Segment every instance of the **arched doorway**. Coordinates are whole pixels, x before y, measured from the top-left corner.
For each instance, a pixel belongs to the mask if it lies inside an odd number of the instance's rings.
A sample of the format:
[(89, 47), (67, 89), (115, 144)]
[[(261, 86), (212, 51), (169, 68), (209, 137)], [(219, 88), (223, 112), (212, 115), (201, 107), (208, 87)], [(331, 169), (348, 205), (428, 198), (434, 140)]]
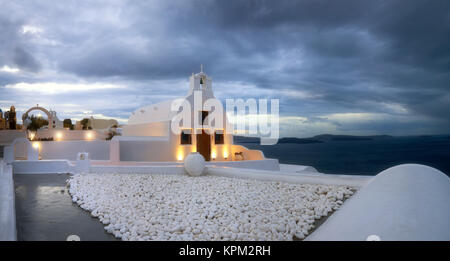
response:
[(33, 111), (34, 110), (39, 110), (43, 112), (47, 115), (48, 122), (48, 128), (49, 130), (55, 128), (56, 126), (55, 119), (53, 119), (53, 115), (47, 110), (44, 108), (38, 105), (34, 107), (32, 107), (25, 112), (22, 116), (23, 124), (23, 130), (26, 130), (27, 126), (26, 127), (25, 121), (28, 117), (29, 112)]

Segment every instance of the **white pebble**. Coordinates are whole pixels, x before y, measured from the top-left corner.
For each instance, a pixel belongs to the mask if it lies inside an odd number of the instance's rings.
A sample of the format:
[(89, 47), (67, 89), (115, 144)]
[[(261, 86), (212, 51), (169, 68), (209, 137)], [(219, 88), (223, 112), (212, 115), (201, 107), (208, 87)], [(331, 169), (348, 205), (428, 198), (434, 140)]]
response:
[(81, 175), (73, 175), (68, 181), (69, 191), (73, 201), (99, 219), (105, 226), (105, 231), (123, 240), (276, 240), (291, 240), (295, 237), (303, 240), (313, 227), (315, 220), (327, 215), (341, 206), (344, 200), (353, 194), (354, 189), (346, 186), (330, 186), (249, 180), (209, 176), (191, 177), (186, 175), (122, 174), (97, 174)]

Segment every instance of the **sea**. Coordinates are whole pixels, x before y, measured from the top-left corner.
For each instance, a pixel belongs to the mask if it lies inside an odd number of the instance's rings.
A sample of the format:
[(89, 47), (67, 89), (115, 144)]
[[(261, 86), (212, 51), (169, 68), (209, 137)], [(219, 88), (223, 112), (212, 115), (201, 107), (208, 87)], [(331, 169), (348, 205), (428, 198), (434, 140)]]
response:
[(305, 165), (312, 166), (320, 172), (330, 174), (371, 175), (375, 175), (388, 168), (401, 164), (413, 163), (427, 165), (435, 168), (450, 176), (450, 135), (433, 136), (393, 137), (387, 139), (357, 140), (328, 141), (321, 143), (300, 144), (292, 143), (282, 143), (274, 145), (261, 145), (258, 143), (238, 143), (250, 149), (262, 150), (266, 158), (274, 158), (279, 159), (279, 163)]

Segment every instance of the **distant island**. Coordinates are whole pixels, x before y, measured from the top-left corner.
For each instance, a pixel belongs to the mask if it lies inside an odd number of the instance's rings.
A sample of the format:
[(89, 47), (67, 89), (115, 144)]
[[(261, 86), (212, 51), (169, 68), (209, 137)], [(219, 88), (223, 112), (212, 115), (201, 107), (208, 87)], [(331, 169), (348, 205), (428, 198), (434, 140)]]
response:
[(348, 141), (367, 140), (376, 140), (381, 139), (392, 138), (392, 136), (386, 135), (379, 135), (363, 136), (343, 135), (321, 134), (323, 135), (318, 135), (311, 138), (312, 139), (316, 139), (322, 141)]
[[(364, 136), (342, 135), (322, 134), (307, 138), (286, 137), (278, 139), (278, 143), (284, 143), (303, 144), (320, 143), (332, 141), (351, 141), (372, 140), (376, 140), (383, 139), (392, 138), (392, 136), (386, 135), (378, 135)], [(237, 143), (259, 143), (261, 138), (257, 137), (234, 136), (234, 141)]]

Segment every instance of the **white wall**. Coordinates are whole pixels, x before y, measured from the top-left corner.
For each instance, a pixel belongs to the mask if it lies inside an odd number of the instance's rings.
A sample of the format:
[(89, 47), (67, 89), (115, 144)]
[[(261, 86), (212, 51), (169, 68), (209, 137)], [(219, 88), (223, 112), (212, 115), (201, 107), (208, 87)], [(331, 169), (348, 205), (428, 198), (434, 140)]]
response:
[(268, 170), (272, 167), (268, 164), (274, 163), (264, 159), (256, 168), (244, 168), (240, 166), (236, 166), (230, 165), (226, 167), (213, 167), (207, 166), (206, 171), (209, 175), (216, 176), (231, 177), (236, 178), (269, 181), (275, 181), (291, 183), (308, 184), (335, 185), (342, 185), (346, 186), (361, 187), (367, 184), (373, 178), (370, 176), (344, 175), (323, 174), (319, 175), (315, 174), (304, 174), (298, 173), (294, 174), (291, 172), (283, 172), (275, 170)]
[(24, 142), (17, 142), (13, 147), (13, 151), (14, 159), (27, 159), (27, 154), (28, 144)]
[(106, 135), (104, 131), (90, 130), (76, 130), (56, 129), (53, 129), (49, 130), (38, 130), (36, 134), (35, 139), (38, 138), (48, 138), (52, 137), (55, 141), (58, 140), (64, 141), (65, 140), (105, 140), (107, 135)]
[(3, 147), (3, 158), (6, 163), (10, 163), (14, 161), (15, 160), (38, 160), (38, 156), (39, 157), (37, 148), (34, 148), (31, 143), (27, 138), (17, 138), (9, 145)]
[[(110, 155), (119, 155), (111, 158), (115, 160), (118, 158), (121, 161), (143, 161), (166, 162), (182, 162), (189, 153), (196, 151), (196, 134), (192, 138), (192, 145), (180, 145), (180, 136), (170, 132), (169, 136), (165, 137), (144, 137), (116, 136), (113, 140), (118, 142), (119, 146), (110, 146), (110, 141), (102, 140), (95, 140), (100, 134), (94, 130), (89, 131), (49, 130), (41, 130), (36, 137), (54, 137), (55, 141), (33, 141), (33, 145), (39, 144), (39, 154), (41, 159), (60, 159), (75, 160), (78, 152), (90, 152), (90, 159), (97, 160), (110, 160)], [(214, 135), (211, 135), (211, 152), (215, 153), (216, 157), (213, 162), (229, 161), (234, 160), (234, 152), (243, 152), (245, 160), (263, 160), (264, 156), (261, 151), (251, 150), (239, 145), (231, 145), (232, 139), (231, 135), (225, 135), (225, 145), (214, 145)], [(18, 143), (15, 147), (15, 157), (25, 159), (27, 151), (25, 145)], [(110, 148), (119, 148), (119, 153), (110, 153)], [(94, 140), (77, 140), (81, 138), (90, 138)], [(13, 136), (20, 133), (24, 136), (24, 132), (16, 132)], [(89, 133), (93, 135), (90, 137), (85, 136)]]
[[(142, 137), (136, 137), (136, 139), (121, 139), (126, 137), (120, 137), (119, 141), (120, 161), (183, 161), (186, 156), (191, 152), (196, 152), (195, 137), (192, 143), (195, 145), (179, 145), (179, 138), (173, 136), (171, 140), (159, 139), (152, 139), (149, 137), (146, 139), (139, 139)], [(257, 150), (249, 150), (243, 146), (235, 145), (230, 146), (229, 144), (219, 145), (214, 145), (212, 140), (211, 147), (211, 152), (214, 152), (216, 156), (215, 160), (210, 162), (230, 161), (235, 159), (234, 152), (243, 152), (245, 160), (261, 160), (265, 159), (263, 153)], [(225, 154), (227, 154), (227, 159), (224, 158)]]
[[(122, 137), (118, 136), (113, 139), (119, 143), (119, 149), (120, 161), (143, 161), (166, 162), (182, 162), (189, 153), (196, 150), (196, 145), (179, 145), (177, 140), (169, 140), (165, 138), (151, 137)], [(60, 159), (75, 160), (78, 152), (89, 152), (89, 158), (93, 160), (110, 160), (110, 141), (102, 140), (93, 140), (89, 141), (77, 140), (69, 141), (32, 141), (33, 145), (39, 144), (39, 155), (41, 159)], [(244, 146), (233, 145), (235, 151), (243, 151), (246, 160), (260, 160), (265, 159), (260, 151), (247, 150)], [(230, 151), (229, 145), (213, 145), (212, 150), (216, 152), (216, 160), (211, 162), (231, 161), (230, 156), (227, 161), (223, 157), (223, 151)], [(15, 156), (26, 158), (26, 152), (25, 145), (17, 144), (15, 150)], [(231, 151), (230, 155), (233, 155)]]
[[(80, 171), (92, 173), (120, 173), (127, 174), (131, 173), (138, 174), (185, 174), (184, 162), (132, 162), (117, 164), (112, 164), (108, 161), (89, 161), (88, 166), (88, 171), (81, 170), (78, 161), (72, 163), (67, 160), (19, 160), (12, 163), (15, 174), (41, 174), (64, 173), (80, 173)], [(252, 171), (259, 177), (264, 177), (264, 172), (273, 175), (282, 175), (285, 173), (275, 172), (278, 168), (278, 161), (273, 159), (268, 159), (260, 161), (216, 162), (209, 162), (206, 164), (207, 168), (220, 168), (227, 167), (227, 169), (236, 168), (240, 168), (236, 171), (233, 171), (234, 175), (243, 175), (243, 169), (249, 169), (245, 171)], [(292, 172), (287, 174), (292, 176)]]
[(73, 171), (74, 169), (67, 160), (48, 160), (30, 161), (16, 161), (12, 162), (14, 174), (52, 174), (69, 173)]
[(148, 123), (132, 124), (126, 125), (122, 127), (122, 132), (123, 136), (168, 136), (168, 134), (170, 130), (170, 121), (164, 121), (160, 122), (154, 122)]
[(119, 141), (120, 147), (120, 160), (123, 161), (176, 161), (176, 153), (171, 147), (168, 141), (161, 140), (149, 141), (140, 141), (137, 140), (133, 141)]
[(8, 145), (12, 143), (16, 138), (26, 138), (26, 132), (19, 130), (0, 130), (0, 144), (3, 145)]
[(233, 159), (235, 159), (235, 153), (242, 152), (243, 156), (244, 156), (244, 160), (261, 160), (265, 158), (263, 152), (259, 150), (250, 150), (245, 147), (241, 145), (232, 145), (232, 148), (231, 148), (233, 155)]
[(90, 166), (90, 173), (105, 173), (109, 174), (113, 173), (122, 174), (152, 174), (175, 175), (181, 175), (186, 174), (184, 166), (165, 165), (167, 166), (161, 166)]
[(93, 140), (91, 141), (46, 141), (32, 142), (39, 144), (39, 153), (42, 159), (59, 159), (76, 160), (77, 153), (82, 152), (89, 152), (89, 158), (95, 160), (109, 160), (109, 141), (97, 140)]
[(13, 180), (12, 167), (9, 165), (7, 165), (0, 161), (0, 241), (16, 241), (16, 228), (15, 205), (14, 183)]
[[(168, 137), (163, 137), (123, 136), (118, 136), (113, 138), (113, 142), (119, 142), (119, 146), (117, 146), (120, 152), (120, 161), (147, 161), (166, 162), (170, 161), (172, 162), (183, 161), (186, 156), (191, 152), (196, 151), (196, 134), (192, 135), (192, 145), (180, 145), (180, 136), (170, 132)], [(231, 145), (228, 143), (230, 138), (227, 134), (225, 137), (225, 145), (214, 145), (214, 136), (211, 134), (211, 152), (216, 154), (216, 161), (230, 161), (232, 153), (231, 150)], [(227, 154), (227, 159), (223, 156)]]
[(443, 173), (431, 167), (415, 164), (404, 164), (387, 169), (374, 177), (371, 182), (362, 188), (335, 213), (330, 216), (315, 232), (308, 236), (306, 240), (338, 240), (363, 241), (372, 235), (377, 235), (381, 241), (400, 240), (450, 240), (450, 178)]
[(278, 159), (263, 159), (261, 160), (255, 160), (233, 161), (211, 161), (207, 163), (207, 166), (228, 167), (235, 168), (253, 169), (257, 170), (278, 171), (280, 170)]

